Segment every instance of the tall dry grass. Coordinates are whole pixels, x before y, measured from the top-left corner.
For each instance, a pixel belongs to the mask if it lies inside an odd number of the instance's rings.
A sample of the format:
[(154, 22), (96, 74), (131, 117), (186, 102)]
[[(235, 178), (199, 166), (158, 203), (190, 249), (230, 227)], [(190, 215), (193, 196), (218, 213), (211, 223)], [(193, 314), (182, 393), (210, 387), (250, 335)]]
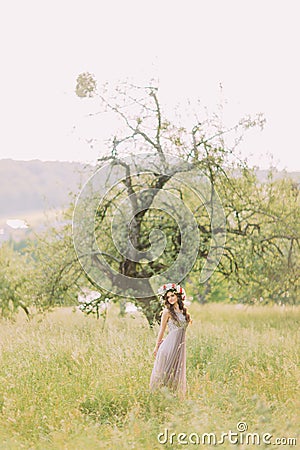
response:
[[(300, 378), (299, 359), (300, 348), (299, 339), (300, 307), (241, 307), (221, 304), (193, 305), (189, 308), (194, 320), (187, 332), (187, 370), (188, 392), (186, 400), (182, 401), (165, 390), (151, 395), (147, 389), (154, 360), (152, 354), (158, 328), (150, 330), (145, 320), (138, 315), (129, 315), (124, 318), (118, 318), (118, 309), (114, 306), (109, 309), (107, 321), (103, 330), (101, 322), (71, 309), (59, 309), (42, 317), (36, 317), (29, 323), (21, 316), (15, 323), (1, 322), (0, 334), (1, 350), (0, 365), (0, 449), (134, 449), (183, 448), (182, 444), (159, 444), (156, 436), (167, 428), (170, 433), (221, 433), (236, 429), (237, 423), (244, 420), (248, 426), (248, 432), (269, 433), (276, 437), (297, 437), (300, 420), (299, 382)], [(248, 448), (234, 446), (226, 441), (220, 448)], [(203, 444), (200, 448), (212, 448)]]

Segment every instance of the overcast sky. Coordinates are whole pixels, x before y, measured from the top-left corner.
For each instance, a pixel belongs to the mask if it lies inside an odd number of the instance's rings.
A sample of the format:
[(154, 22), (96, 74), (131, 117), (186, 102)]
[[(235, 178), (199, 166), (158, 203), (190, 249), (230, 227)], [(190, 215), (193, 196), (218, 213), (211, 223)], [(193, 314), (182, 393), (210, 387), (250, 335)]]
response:
[(101, 128), (94, 122), (89, 124), (86, 117), (90, 107), (87, 101), (75, 97), (74, 91), (78, 74), (87, 71), (94, 73), (99, 83), (130, 77), (140, 83), (146, 82), (153, 76), (159, 78), (161, 99), (170, 106), (187, 98), (200, 98), (203, 103), (213, 110), (220, 99), (219, 84), (223, 85), (223, 96), (227, 101), (225, 112), (228, 123), (248, 113), (264, 112), (267, 122), (264, 132), (251, 131), (243, 145), (244, 154), (254, 153), (250, 161), (263, 167), (270, 163), (266, 153), (273, 154), (278, 167), (300, 171), (299, 130), (300, 81), (299, 56), (300, 29), (297, 1), (258, 0), (244, 1), (240, 0), (132, 1), (92, 1), (88, 0), (12, 1), (2, 4), (0, 33), (2, 50), (1, 79), (1, 135), (0, 158), (93, 161), (98, 157), (86, 144), (85, 139), (97, 137)]

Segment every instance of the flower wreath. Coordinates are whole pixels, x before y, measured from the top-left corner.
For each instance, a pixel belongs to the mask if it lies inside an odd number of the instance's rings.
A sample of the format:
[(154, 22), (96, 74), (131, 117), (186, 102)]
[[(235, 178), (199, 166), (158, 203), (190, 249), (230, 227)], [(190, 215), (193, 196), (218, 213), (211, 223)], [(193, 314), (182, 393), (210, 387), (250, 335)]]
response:
[(158, 290), (158, 296), (160, 296), (161, 301), (163, 300), (163, 296), (165, 295), (167, 291), (174, 289), (177, 293), (181, 294), (181, 297), (183, 301), (186, 299), (186, 294), (184, 288), (178, 284), (178, 285), (174, 283), (169, 283), (161, 286)]

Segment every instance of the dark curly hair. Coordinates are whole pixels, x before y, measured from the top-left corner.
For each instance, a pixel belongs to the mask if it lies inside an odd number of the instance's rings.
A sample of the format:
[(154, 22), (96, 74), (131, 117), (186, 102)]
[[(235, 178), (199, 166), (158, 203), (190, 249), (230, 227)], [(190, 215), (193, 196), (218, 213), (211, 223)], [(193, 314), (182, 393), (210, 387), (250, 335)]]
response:
[(165, 306), (166, 306), (175, 322), (179, 323), (179, 321), (174, 309), (174, 305), (170, 304), (167, 299), (166, 296), (168, 292), (173, 292), (177, 295), (177, 299), (179, 308), (182, 312), (188, 324), (191, 320), (190, 314), (188, 313), (187, 309), (184, 305), (182, 298), (182, 294), (178, 293), (176, 289), (169, 289), (163, 296), (163, 298), (165, 302)]

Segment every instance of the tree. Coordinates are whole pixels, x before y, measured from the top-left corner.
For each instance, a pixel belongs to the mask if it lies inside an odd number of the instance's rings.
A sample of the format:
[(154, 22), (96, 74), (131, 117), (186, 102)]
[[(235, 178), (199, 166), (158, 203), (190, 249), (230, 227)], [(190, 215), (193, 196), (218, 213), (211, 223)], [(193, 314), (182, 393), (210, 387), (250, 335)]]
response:
[(28, 242), (26, 249), (26, 253), (31, 256), (31, 269), (29, 286), (30, 290), (31, 305), (38, 311), (43, 311), (58, 306), (78, 305), (78, 294), (88, 288), (94, 287), (92, 281), (88, 282), (85, 274), (79, 262), (74, 248), (72, 234), (72, 215), (74, 207), (73, 201), (65, 211), (57, 213), (55, 220), (51, 225), (45, 225), (46, 229), (43, 231), (35, 234), (35, 239)]
[(299, 187), (290, 179), (274, 180), (271, 170), (267, 182), (258, 183), (253, 175), (247, 179), (246, 177), (232, 179), (231, 186), (235, 185), (233, 189), (227, 189), (227, 193), (231, 199), (230, 204), (226, 205), (228, 223), (227, 236), (227, 242), (224, 255), (228, 257), (223, 259), (224, 271), (228, 271), (233, 275), (229, 279), (230, 292), (242, 301), (249, 302), (253, 300), (263, 302), (294, 303), (298, 301), (300, 267), (299, 248), (300, 225), (299, 214)]
[[(256, 198), (256, 179), (246, 162), (236, 158), (236, 150), (245, 130), (257, 126), (263, 127), (265, 121), (261, 113), (253, 118), (247, 116), (229, 129), (225, 129), (217, 115), (210, 119), (198, 120), (189, 128), (171, 122), (165, 115), (160, 104), (157, 87), (152, 85), (145, 88), (129, 85), (123, 85), (117, 88), (117, 95), (109, 98), (104, 91), (97, 94), (100, 100), (103, 110), (115, 114), (124, 126), (108, 142), (109, 149), (106, 155), (98, 159), (98, 170), (109, 162), (111, 170), (118, 166), (123, 174), (123, 179), (106, 197), (97, 211), (95, 229), (104, 244), (99, 252), (96, 247), (90, 248), (90, 254), (84, 257), (91, 257), (90, 271), (93, 265), (105, 273), (106, 265), (103, 261), (113, 266), (115, 271), (129, 278), (141, 278), (150, 280), (153, 274), (161, 273), (176, 256), (180, 250), (182, 236), (177, 224), (169, 217), (159, 215), (151, 209), (158, 192), (176, 192), (177, 197), (184, 201), (188, 198), (193, 207), (192, 212), (201, 236), (197, 259), (193, 270), (200, 271), (209, 258), (209, 250), (213, 245), (212, 238), (220, 233), (224, 233), (224, 229), (216, 230), (211, 228), (211, 213), (214, 197), (218, 192), (222, 199), (227, 220), (226, 229), (230, 239), (227, 245), (220, 249), (225, 255), (216, 268), (216, 272), (239, 283), (246, 283), (245, 268), (245, 261), (237, 256), (237, 243), (242, 242), (246, 249), (250, 241), (252, 246), (254, 235), (268, 215), (267, 209), (256, 212), (260, 198)], [(164, 255), (146, 263), (136, 259), (134, 254), (124, 256), (114, 245), (110, 235), (110, 225), (117, 207), (117, 202), (123, 201), (127, 197), (131, 220), (128, 232), (129, 240), (136, 251), (146, 253), (149, 248), (149, 232), (153, 227), (165, 232), (166, 244)], [(192, 178), (192, 169), (208, 178), (210, 188), (209, 195), (201, 205), (193, 200), (184, 187), (176, 184), (176, 177), (184, 172), (190, 174), (192, 182), (204, 190), (205, 180), (198, 177)], [(123, 156), (134, 151), (156, 156), (160, 164), (160, 170), (144, 174), (139, 160), (131, 166)], [(143, 309), (150, 323), (159, 317), (160, 308), (153, 293), (145, 298), (135, 298), (135, 302)], [(276, 250), (280, 254), (281, 250), (274, 246), (273, 239), (262, 239), (255, 243), (261, 251), (266, 248)], [(183, 164), (169, 164), (169, 155), (174, 155), (182, 160)], [(299, 242), (296, 230), (292, 242)], [(284, 235), (285, 243), (290, 242), (290, 236)], [(227, 135), (231, 135), (231, 144), (228, 143)], [(108, 272), (112, 283), (117, 282)], [(122, 235), (121, 227), (116, 231)], [(133, 173), (134, 165), (138, 169)], [(255, 213), (256, 222), (252, 221)], [(263, 190), (260, 194), (263, 200)], [(122, 291), (122, 285), (117, 287)]]
[(22, 255), (14, 250), (11, 243), (3, 243), (0, 249), (0, 264), (1, 268), (0, 275), (0, 309), (2, 317), (12, 318), (21, 306), (29, 319), (29, 313), (28, 304), (29, 300), (28, 291), (28, 285), (30, 278), (30, 270), (31, 258), (26, 255)]
[[(20, 259), (16, 267), (17, 285), (23, 288), (16, 295), (4, 276), (0, 304), (5, 305), (12, 301), (16, 308), (21, 305), (21, 296), (27, 299), (26, 308), (31, 304), (40, 309), (77, 302), (78, 290), (92, 285), (106, 298), (129, 297), (144, 313), (150, 325), (160, 318), (161, 307), (155, 294), (155, 283), (170, 281), (187, 283), (198, 301), (230, 295), (241, 301), (250, 302), (253, 297), (280, 302), (296, 303), (299, 284), (299, 187), (288, 180), (274, 181), (271, 176), (266, 183), (258, 182), (255, 172), (245, 161), (238, 158), (237, 149), (246, 130), (256, 126), (264, 127), (264, 118), (260, 114), (253, 118), (248, 116), (227, 130), (217, 115), (196, 121), (189, 125), (168, 118), (159, 101), (158, 89), (153, 85), (142, 88), (126, 84), (118, 87), (114, 96), (104, 89), (98, 94), (102, 111), (108, 111), (119, 119), (118, 130), (107, 143), (108, 151), (99, 158), (95, 175), (84, 187), (75, 204), (71, 205), (59, 227), (54, 227), (37, 237), (37, 242), (26, 257), (30, 259), (30, 272), (23, 276)], [(89, 73), (77, 79), (77, 90), (82, 98), (95, 95), (96, 82)], [(9, 259), (14, 261), (15, 254), (9, 253)], [(4, 248), (4, 255), (12, 251)]]

